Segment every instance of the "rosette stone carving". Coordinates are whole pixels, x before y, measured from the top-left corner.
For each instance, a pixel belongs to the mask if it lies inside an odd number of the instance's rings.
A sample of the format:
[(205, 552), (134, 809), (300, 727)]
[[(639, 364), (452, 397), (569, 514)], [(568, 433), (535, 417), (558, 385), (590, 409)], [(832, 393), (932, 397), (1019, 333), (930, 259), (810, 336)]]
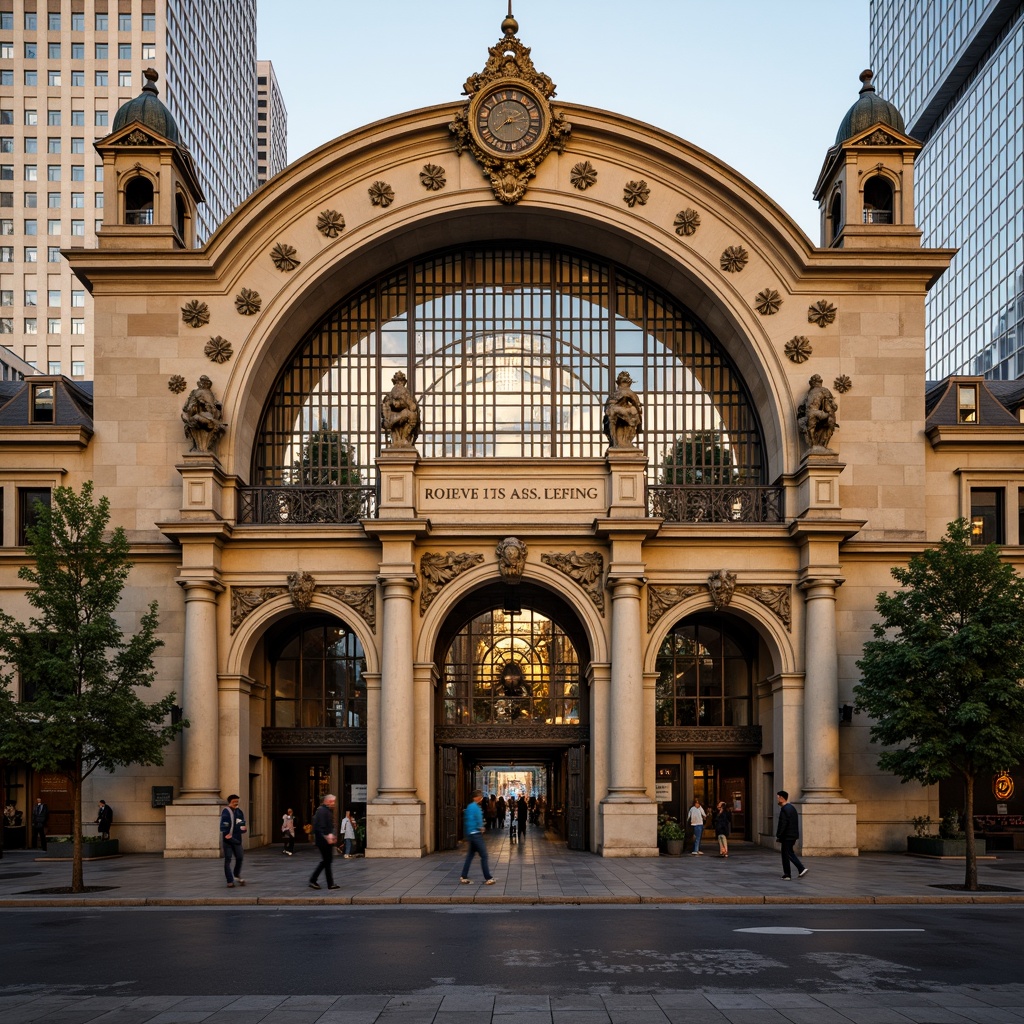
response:
[(677, 585), (649, 585), (646, 589), (647, 597), (647, 627), (648, 633), (668, 609), (699, 592), (701, 588), (697, 586)]
[(851, 390), (853, 385), (851, 378), (847, 375), (843, 374), (834, 378), (833, 387), (839, 394), (845, 394)]
[(677, 213), (674, 223), (674, 228), (677, 235), (684, 236), (693, 236), (701, 223), (699, 212), (691, 208), (687, 208)]
[(784, 346), (784, 351), (789, 360), (797, 364), (805, 362), (812, 355), (812, 346), (810, 340), (804, 336), (795, 336)]
[(623, 200), (631, 209), (637, 205), (645, 206), (650, 196), (650, 190), (645, 180), (627, 181), (623, 191)]
[(781, 306), (782, 299), (780, 294), (776, 289), (764, 289), (755, 296), (755, 307), (760, 314), (766, 316), (776, 314)]
[(442, 587), (460, 575), (483, 561), (484, 556), (479, 553), (449, 551), (444, 554), (436, 553), (427, 553), (422, 556), (420, 563), (420, 572), (422, 584), (420, 600), (420, 614), (425, 612)]
[(723, 271), (731, 273), (736, 273), (741, 272), (748, 262), (749, 257), (747, 251), (743, 246), (728, 246), (720, 256), (720, 266)]
[(233, 353), (233, 348), (230, 342), (218, 335), (210, 338), (204, 348), (204, 354), (212, 361), (216, 363), (221, 364), (229, 360)]
[(422, 169), (419, 176), (421, 183), (427, 191), (438, 191), (444, 188), (446, 184), (446, 175), (445, 168), (439, 165), (428, 163)]
[(819, 300), (808, 308), (808, 322), (814, 323), (820, 328), (824, 328), (834, 322), (837, 312), (837, 308), (832, 304), (824, 300)]
[(287, 590), (283, 587), (242, 588), (231, 587), (231, 620), (230, 633), (234, 633), (248, 615), (259, 606), (272, 598), (285, 594)]
[(368, 192), (372, 205), (384, 208), (389, 207), (393, 202), (395, 198), (395, 193), (389, 184), (381, 180), (376, 180), (368, 187)]
[(328, 238), (333, 239), (339, 236), (345, 227), (345, 221), (343, 216), (338, 212), (332, 209), (328, 209), (322, 211), (318, 216), (316, 224), (317, 230), (323, 235)]
[(239, 314), (247, 316), (251, 316), (256, 314), (260, 311), (262, 302), (260, 295), (257, 291), (245, 288), (242, 288), (240, 292), (235, 298), (234, 303)]
[(168, 380), (168, 389), (174, 394), (180, 394), (186, 389), (187, 385), (186, 379), (181, 374), (174, 374)]
[(209, 323), (210, 319), (209, 307), (206, 303), (199, 300), (192, 300), (181, 307), (182, 320), (191, 328), (196, 329)]
[(601, 613), (604, 614), (604, 595), (602, 583), (603, 565), (603, 556), (598, 552), (586, 552), (579, 554), (574, 550), (568, 553), (545, 553), (541, 555), (541, 561), (566, 575), (579, 584)]
[(282, 272), (292, 272), (300, 263), (296, 249), (292, 246), (286, 243), (277, 243), (272, 249), (270, 255), (275, 266)]
[(597, 179), (598, 173), (595, 167), (588, 161), (583, 161), (578, 163), (573, 166), (570, 172), (570, 182), (577, 190), (584, 191), (595, 184)]
[(376, 614), (376, 586), (327, 586), (319, 588), (323, 594), (333, 597), (352, 608), (360, 615), (370, 628), (371, 632), (375, 633)]

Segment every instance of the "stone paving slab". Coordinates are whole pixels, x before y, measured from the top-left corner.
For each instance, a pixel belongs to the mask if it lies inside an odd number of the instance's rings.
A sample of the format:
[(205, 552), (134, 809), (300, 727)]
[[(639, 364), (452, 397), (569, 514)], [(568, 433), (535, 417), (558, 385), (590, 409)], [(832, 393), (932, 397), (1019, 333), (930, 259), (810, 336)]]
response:
[(925, 860), (898, 854), (866, 854), (856, 858), (808, 858), (809, 873), (802, 879), (781, 881), (778, 852), (749, 843), (733, 843), (729, 859), (671, 858), (605, 859), (589, 853), (568, 851), (561, 842), (533, 830), (522, 844), (509, 846), (505, 832), (486, 837), (495, 886), (485, 888), (477, 876), (472, 887), (458, 884), (464, 851), (432, 854), (418, 860), (338, 859), (335, 868), (337, 892), (311, 892), (305, 884), (319, 857), (315, 847), (297, 848), (295, 857), (283, 857), (279, 845), (246, 851), (246, 887), (225, 891), (221, 861), (206, 859), (165, 859), (157, 854), (126, 855), (84, 865), (86, 886), (108, 886), (107, 891), (72, 895), (39, 892), (70, 884), (70, 863), (39, 859), (30, 851), (6, 851), (0, 863), (0, 907), (279, 906), (461, 905), (505, 903), (519, 905), (643, 905), (655, 904), (764, 905), (1024, 903), (1024, 852), (1008, 851), (979, 864), (979, 882), (1013, 891), (968, 893), (937, 887), (962, 883), (964, 862)]

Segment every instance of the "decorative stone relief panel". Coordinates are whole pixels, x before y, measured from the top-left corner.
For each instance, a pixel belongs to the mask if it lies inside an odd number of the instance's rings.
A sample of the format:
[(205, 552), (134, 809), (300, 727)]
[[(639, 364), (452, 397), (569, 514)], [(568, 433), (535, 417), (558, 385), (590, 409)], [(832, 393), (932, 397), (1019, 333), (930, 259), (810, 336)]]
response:
[(372, 632), (375, 633), (376, 613), (376, 586), (327, 586), (319, 588), (320, 592), (337, 599), (349, 606), (360, 615), (369, 626)]
[(231, 587), (231, 622), (230, 633), (233, 634), (248, 615), (262, 604), (275, 597), (283, 595), (288, 591), (284, 587), (241, 588)]
[(541, 561), (568, 576), (579, 584), (601, 613), (604, 614), (604, 595), (602, 583), (603, 557), (599, 552), (586, 552), (580, 555), (574, 550), (568, 553), (545, 553), (541, 555)]
[(701, 588), (697, 586), (670, 586), (649, 584), (646, 589), (647, 597), (647, 631), (649, 632), (666, 611), (675, 605), (699, 592)]
[[(735, 584), (735, 574), (721, 570), (709, 578), (707, 587), (714, 604), (714, 591), (710, 581), (722, 573), (732, 578), (732, 588), (728, 593), (728, 600), (720, 600), (719, 608), (728, 604), (736, 593), (747, 595), (765, 606), (791, 631), (791, 588), (787, 585)], [(647, 632), (651, 631), (660, 618), (673, 607), (688, 598), (701, 592), (704, 588), (694, 585), (661, 585), (649, 584), (647, 588)]]
[(427, 553), (422, 556), (420, 564), (420, 572), (422, 584), (420, 603), (421, 615), (425, 612), (441, 588), (459, 575), (483, 562), (484, 555), (478, 553), (449, 551), (444, 554)]
[(740, 585), (735, 588), (736, 593), (741, 593), (749, 596), (758, 601), (771, 611), (785, 626), (787, 631), (791, 631), (791, 591), (789, 586), (783, 585)]

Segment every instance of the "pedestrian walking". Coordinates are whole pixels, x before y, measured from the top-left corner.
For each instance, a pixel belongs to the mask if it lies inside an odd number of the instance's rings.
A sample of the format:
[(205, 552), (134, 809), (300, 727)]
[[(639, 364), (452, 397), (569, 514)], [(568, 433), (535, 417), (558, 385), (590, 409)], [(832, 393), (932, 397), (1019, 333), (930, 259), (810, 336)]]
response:
[(516, 806), (516, 815), (518, 827), (518, 835), (521, 840), (525, 836), (527, 829), (528, 807), (528, 803), (524, 794), (520, 794)]
[(776, 839), (781, 845), (781, 854), (783, 873), (782, 880), (791, 880), (791, 862), (797, 867), (798, 877), (803, 877), (808, 870), (794, 852), (794, 844), (800, 839), (798, 811), (789, 801), (788, 792), (780, 789), (777, 793), (777, 802), (780, 808)]
[(506, 803), (504, 795), (498, 797), (496, 804), (498, 830), (503, 830), (505, 826), (506, 814)]
[(46, 830), (49, 813), (48, 808), (40, 796), (38, 797), (32, 811), (32, 849), (36, 847), (38, 837), (41, 851), (45, 852), (47, 848)]
[[(247, 830), (244, 814), (239, 808), (239, 795), (233, 793), (227, 798), (226, 805), (221, 811), (220, 830), (227, 887), (232, 888), (236, 885), (244, 886), (246, 882), (241, 876), (243, 860), (243, 837)], [(235, 862), (232, 868), (232, 858)]]
[(99, 799), (98, 812), (95, 822), (97, 826), (99, 836), (104, 840), (109, 839), (110, 828), (112, 827), (113, 814), (112, 808), (106, 804), (105, 800)]
[(293, 810), (290, 806), (282, 817), (282, 833), (284, 845), (283, 854), (290, 856), (294, 856), (295, 832), (296, 825)]
[(688, 813), (688, 821), (693, 830), (694, 836), (694, 842), (691, 855), (703, 855), (700, 848), (706, 813), (701, 804), (699, 799), (695, 798), (691, 807)]
[(344, 859), (351, 859), (353, 847), (356, 837), (356, 821), (350, 809), (346, 811), (341, 823), (340, 833), (344, 843)]
[(309, 880), (309, 887), (313, 889), (321, 889), (317, 879), (323, 871), (329, 890), (340, 889), (333, 879), (332, 862), (336, 840), (334, 817), (334, 809), (337, 797), (333, 794), (326, 794), (314, 815), (312, 826), (314, 839), (321, 856), (321, 860)]
[(461, 884), (472, 884), (468, 876), (472, 859), (475, 854), (479, 855), (486, 886), (494, 884), (494, 880), (489, 871), (487, 853), (483, 835), (484, 821), (481, 806), (483, 795), (482, 790), (474, 790), (464, 812), (464, 830), (468, 847), (460, 878)]
[(713, 822), (719, 847), (719, 857), (728, 857), (728, 839), (731, 833), (732, 823), (732, 816), (731, 811), (725, 801), (720, 801), (717, 805)]

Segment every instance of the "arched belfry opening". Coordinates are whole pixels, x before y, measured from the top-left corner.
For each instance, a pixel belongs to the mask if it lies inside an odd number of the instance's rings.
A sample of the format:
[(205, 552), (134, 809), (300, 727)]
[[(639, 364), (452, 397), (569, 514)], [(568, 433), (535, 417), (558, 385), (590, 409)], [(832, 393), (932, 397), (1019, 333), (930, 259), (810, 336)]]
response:
[(591, 748), (589, 676), (590, 649), (585, 630), (573, 609), (545, 587), (525, 581), (513, 587), (496, 581), (464, 596), (448, 615), (434, 648), (438, 680), (434, 713), (437, 760), (437, 848), (453, 849), (460, 838), (461, 810), (474, 787), (507, 798), (519, 789), (543, 801), (542, 825), (575, 849), (588, 849), (588, 753)]
[(892, 184), (886, 177), (877, 173), (866, 181), (864, 187), (863, 220), (865, 224), (893, 224), (894, 196)]
[(153, 224), (154, 206), (154, 188), (151, 180), (144, 175), (140, 174), (131, 178), (126, 184), (124, 193), (125, 215), (125, 223), (131, 225), (149, 225)]

